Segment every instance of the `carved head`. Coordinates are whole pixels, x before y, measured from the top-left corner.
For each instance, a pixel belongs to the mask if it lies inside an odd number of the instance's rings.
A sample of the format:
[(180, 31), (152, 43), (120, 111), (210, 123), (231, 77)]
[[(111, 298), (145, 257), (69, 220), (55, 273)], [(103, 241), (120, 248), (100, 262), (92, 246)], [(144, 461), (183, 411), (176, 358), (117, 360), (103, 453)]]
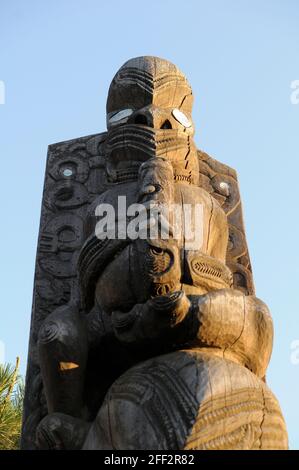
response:
[(125, 63), (119, 70), (113, 79), (109, 90), (107, 102), (107, 122), (108, 134), (106, 144), (107, 170), (108, 175), (112, 180), (125, 179), (125, 174), (134, 178), (137, 174), (139, 165), (149, 158), (162, 157), (171, 161), (174, 169), (174, 177), (175, 181), (190, 183), (196, 183), (198, 171), (196, 149), (193, 142), (194, 128), (191, 115), (193, 99), (192, 90), (185, 76), (175, 65), (163, 59), (149, 56), (145, 56), (132, 59)]
[(144, 56), (129, 60), (120, 68), (113, 79), (109, 90), (107, 102), (107, 129), (122, 123), (141, 124), (157, 129), (178, 129), (193, 135), (193, 125), (191, 116), (193, 99), (192, 90), (186, 78), (176, 66), (166, 60), (155, 57)]

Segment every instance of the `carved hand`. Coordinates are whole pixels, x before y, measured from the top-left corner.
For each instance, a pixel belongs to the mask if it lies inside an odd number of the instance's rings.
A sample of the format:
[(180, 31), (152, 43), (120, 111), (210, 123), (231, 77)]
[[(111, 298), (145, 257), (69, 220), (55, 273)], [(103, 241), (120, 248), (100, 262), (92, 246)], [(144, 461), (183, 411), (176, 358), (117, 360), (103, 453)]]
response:
[(125, 343), (137, 343), (149, 340), (151, 341), (161, 338), (163, 334), (173, 329), (184, 320), (190, 309), (190, 302), (184, 292), (180, 291), (176, 291), (167, 295), (156, 297), (143, 304), (136, 304), (131, 311), (125, 313), (120, 311), (114, 311), (112, 314), (112, 322), (116, 336), (121, 341)]

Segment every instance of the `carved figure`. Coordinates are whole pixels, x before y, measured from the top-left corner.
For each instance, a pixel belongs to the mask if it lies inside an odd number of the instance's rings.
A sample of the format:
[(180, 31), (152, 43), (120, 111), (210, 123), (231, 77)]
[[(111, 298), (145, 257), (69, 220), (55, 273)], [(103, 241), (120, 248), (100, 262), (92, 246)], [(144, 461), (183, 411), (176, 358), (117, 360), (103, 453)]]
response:
[[(172, 63), (155, 57), (140, 57), (129, 61), (120, 68), (110, 86), (107, 103), (107, 133), (82, 138), (50, 146), (46, 176), (37, 262), (23, 434), (23, 448), (78, 449), (287, 449), (287, 433), (278, 402), (265, 383), (265, 375), (272, 351), (273, 327), (269, 310), (263, 302), (255, 297), (236, 172), (195, 148), (192, 115), (192, 90), (185, 77)], [(98, 224), (97, 208), (109, 206), (117, 213), (121, 197), (131, 209), (124, 218), (116, 218), (116, 237), (107, 238)], [(141, 204), (148, 210), (154, 206), (159, 216), (145, 225), (146, 237), (129, 236), (124, 227), (136, 228), (132, 221), (135, 212)], [(184, 218), (187, 208), (200, 207), (201, 236), (191, 242), (186, 235), (190, 227), (198, 234), (195, 221), (181, 225), (178, 236), (174, 236), (176, 211)], [(164, 207), (176, 207), (167, 220), (163, 211)], [(161, 235), (161, 226), (169, 228), (168, 238)], [(158, 227), (158, 236), (152, 236), (151, 223)]]

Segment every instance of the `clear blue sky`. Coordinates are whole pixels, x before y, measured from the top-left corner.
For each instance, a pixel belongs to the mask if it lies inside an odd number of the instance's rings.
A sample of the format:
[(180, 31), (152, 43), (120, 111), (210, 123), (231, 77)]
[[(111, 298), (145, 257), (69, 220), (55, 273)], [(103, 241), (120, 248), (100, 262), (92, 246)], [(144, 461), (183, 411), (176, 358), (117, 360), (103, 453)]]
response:
[(184, 71), (193, 87), (195, 99), (196, 144), (219, 160), (237, 169), (242, 193), (248, 241), (254, 270), (257, 293), (270, 307), (275, 322), (275, 346), (268, 374), (268, 382), (280, 401), (288, 425), (291, 447), (299, 448), (299, 409), (297, 401), (299, 394), (299, 366), (290, 361), (292, 340), (299, 340), (298, 229), (298, 197), (299, 105), (291, 105), (291, 81), (299, 79), (299, 0), (179, 0), (152, 0), (145, 2), (134, 0), (54, 0), (47, 2), (28, 0), (0, 0), (0, 78), (6, 86), (6, 102), (0, 106), (1, 210), (1, 301), (0, 339), (5, 344), (6, 360), (12, 362), (18, 354), (25, 373), (35, 258), (47, 145), (56, 142), (105, 130), (105, 102), (109, 84), (116, 70), (129, 58), (141, 55), (156, 55), (173, 61)]

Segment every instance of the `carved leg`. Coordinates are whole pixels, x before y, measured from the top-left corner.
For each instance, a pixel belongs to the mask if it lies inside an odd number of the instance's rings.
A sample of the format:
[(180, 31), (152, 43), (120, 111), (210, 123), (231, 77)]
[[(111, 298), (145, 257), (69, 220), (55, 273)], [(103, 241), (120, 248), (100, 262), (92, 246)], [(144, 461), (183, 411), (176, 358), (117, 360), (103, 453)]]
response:
[(190, 349), (159, 356), (140, 363), (130, 369), (116, 380), (110, 388), (94, 422), (87, 435), (83, 448), (87, 450), (101, 449), (128, 450), (184, 450), (286, 449), (288, 445), (285, 425), (278, 402), (264, 382), (246, 368), (232, 361), (218, 357), (211, 349), (208, 353)]
[(198, 323), (197, 334), (196, 334), (200, 347), (217, 348), (222, 357), (235, 361), (243, 365), (262, 379), (265, 375), (266, 371), (271, 355), (273, 339), (273, 326), (270, 312), (265, 304), (259, 299), (254, 296), (247, 296), (237, 290), (231, 289), (225, 289), (214, 291), (202, 296), (191, 296), (192, 308), (190, 312)]
[(60, 412), (77, 417), (81, 416), (83, 403), (82, 399), (83, 392), (85, 371), (87, 356), (87, 342), (85, 318), (80, 314), (76, 305), (71, 304), (56, 309), (45, 321), (40, 330), (39, 335), (38, 344), (39, 356), (48, 409), (49, 414), (55, 412)]

